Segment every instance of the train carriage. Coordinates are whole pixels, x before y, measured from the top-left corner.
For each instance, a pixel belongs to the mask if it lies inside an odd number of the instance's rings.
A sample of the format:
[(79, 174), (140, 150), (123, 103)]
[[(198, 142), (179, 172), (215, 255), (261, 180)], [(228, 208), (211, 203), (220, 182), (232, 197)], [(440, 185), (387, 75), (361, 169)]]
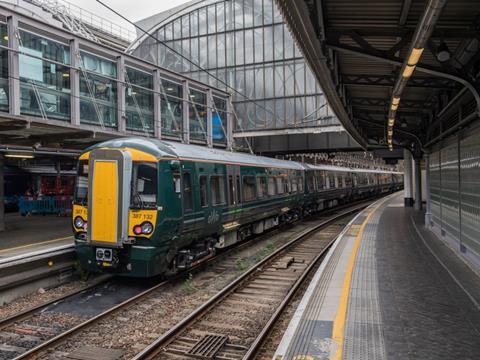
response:
[[(189, 267), (198, 261), (214, 254), (217, 249), (229, 246), (251, 235), (261, 233), (284, 222), (291, 221), (306, 214), (354, 197), (355, 185), (354, 174), (365, 173), (336, 167), (306, 165), (299, 163), (153, 139), (125, 138), (101, 143), (89, 149), (80, 156), (72, 219), (77, 255), (82, 267), (91, 271), (111, 272), (125, 275), (146, 277)], [(376, 186), (374, 191), (382, 191)]]

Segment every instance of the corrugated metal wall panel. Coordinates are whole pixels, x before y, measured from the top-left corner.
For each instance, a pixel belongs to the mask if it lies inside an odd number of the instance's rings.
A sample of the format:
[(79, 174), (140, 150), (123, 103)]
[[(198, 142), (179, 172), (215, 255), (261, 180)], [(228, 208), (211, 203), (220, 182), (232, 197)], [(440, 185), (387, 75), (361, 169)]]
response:
[(437, 151), (430, 154), (430, 188), (431, 196), (430, 194), (431, 204), (432, 220), (441, 228), (441, 185), (440, 158), (440, 151)]
[(464, 245), (468, 252), (473, 252), (480, 261), (480, 134), (477, 133), (462, 140), (460, 144), (460, 160), (461, 192), (462, 192), (461, 201), (462, 244)]
[(455, 143), (445, 147), (441, 150), (441, 180), (442, 208), (441, 215), (443, 230), (453, 237), (455, 239), (459, 239), (459, 182), (458, 153), (458, 145), (456, 141)]

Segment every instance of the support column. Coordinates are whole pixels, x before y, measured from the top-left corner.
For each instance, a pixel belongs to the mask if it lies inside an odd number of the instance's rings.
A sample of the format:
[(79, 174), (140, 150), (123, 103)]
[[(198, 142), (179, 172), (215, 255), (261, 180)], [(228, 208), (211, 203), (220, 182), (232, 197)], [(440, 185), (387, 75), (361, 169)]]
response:
[(425, 167), (426, 173), (425, 171), (426, 181), (426, 205), (425, 222), (425, 226), (430, 227), (432, 222), (431, 208), (431, 204), (430, 183), (430, 179), (429, 158), (429, 154), (427, 153), (426, 152), (424, 156), (425, 160)]
[(184, 80), (183, 83), (183, 132), (182, 136), (186, 144), (190, 143), (190, 139), (189, 114), (190, 97), (189, 84), (187, 80)]
[(80, 74), (78, 69), (81, 65), (78, 57), (79, 55), (79, 43), (77, 38), (70, 40), (70, 61), (71, 65), (70, 72), (70, 89), (71, 93), (70, 97), (71, 107), (71, 124), (75, 126), (80, 126)]
[(18, 23), (18, 18), (14, 15), (7, 17), (8, 48), (15, 50), (8, 52), (8, 61), (9, 83), (9, 111), (11, 115), (20, 115), (20, 92), (19, 55), (17, 51), (19, 50), (19, 42), (17, 37)]
[(227, 140), (227, 149), (231, 151), (233, 147), (234, 143), (233, 134), (233, 121), (234, 117), (233, 110), (234, 112), (233, 106), (230, 100), (231, 99), (228, 99), (226, 108), (227, 114), (227, 120), (226, 124), (227, 130), (225, 136), (226, 134)]
[(209, 147), (213, 147), (213, 125), (212, 120), (213, 122), (212, 110), (213, 106), (212, 101), (213, 103), (212, 90), (208, 88), (207, 93), (207, 119), (206, 136), (207, 146)]
[(5, 231), (5, 220), (4, 201), (4, 159), (3, 155), (0, 154), (0, 231)]
[(160, 139), (161, 139), (162, 124), (161, 113), (161, 84), (160, 71), (156, 69), (153, 72), (153, 77), (154, 103), (153, 115), (154, 137)]
[(422, 208), (422, 202), (421, 181), (421, 158), (417, 158), (414, 162), (415, 170), (415, 196), (414, 209), (417, 210), (421, 210)]
[(408, 149), (404, 149), (404, 201), (405, 207), (412, 207), (414, 202), (413, 199), (413, 185), (412, 162), (412, 155)]
[(118, 130), (121, 134), (126, 132), (126, 115), (125, 110), (126, 106), (125, 91), (125, 73), (124, 56), (119, 56), (117, 59), (117, 108)]

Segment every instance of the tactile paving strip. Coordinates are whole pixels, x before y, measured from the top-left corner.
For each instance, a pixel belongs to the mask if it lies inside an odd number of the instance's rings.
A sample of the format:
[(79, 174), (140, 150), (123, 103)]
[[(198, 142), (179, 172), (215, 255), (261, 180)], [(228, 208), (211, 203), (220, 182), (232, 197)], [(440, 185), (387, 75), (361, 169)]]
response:
[(381, 214), (386, 204), (382, 204), (371, 217), (365, 227), (357, 254), (351, 282), (346, 319), (344, 340), (343, 359), (364, 360), (386, 359), (386, 355), (381, 316), (376, 265), (375, 249), (377, 228)]

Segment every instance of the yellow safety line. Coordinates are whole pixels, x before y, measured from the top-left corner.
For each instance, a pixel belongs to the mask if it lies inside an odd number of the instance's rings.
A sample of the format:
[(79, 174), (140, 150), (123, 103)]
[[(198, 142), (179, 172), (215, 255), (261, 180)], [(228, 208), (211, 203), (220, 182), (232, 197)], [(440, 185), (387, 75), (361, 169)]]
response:
[(37, 243), (25, 245), (20, 246), (12, 248), (0, 250), (0, 253), (3, 253), (17, 250), (27, 248), (51, 243), (72, 238), (74, 237), (72, 236), (66, 236), (68, 237), (59, 238), (45, 241)]
[(364, 229), (371, 217), (381, 204), (379, 204), (374, 209), (370, 209), (366, 218), (360, 227), (358, 234), (356, 236), (349, 261), (342, 289), (342, 292), (337, 313), (334, 320), (332, 333), (332, 337), (337, 347), (336, 351), (331, 360), (339, 360), (343, 358), (343, 350), (344, 332), (349, 294), (354, 265), (360, 242), (363, 236)]

